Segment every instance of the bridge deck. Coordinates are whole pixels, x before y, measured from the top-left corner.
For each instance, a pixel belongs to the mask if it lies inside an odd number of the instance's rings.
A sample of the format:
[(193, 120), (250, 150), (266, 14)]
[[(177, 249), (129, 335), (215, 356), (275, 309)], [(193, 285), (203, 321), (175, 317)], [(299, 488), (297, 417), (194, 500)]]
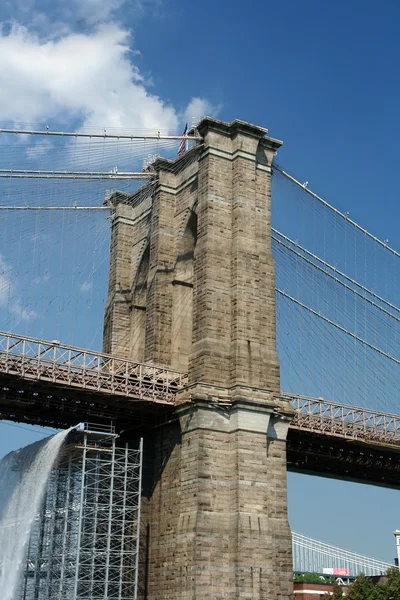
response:
[(124, 397), (164, 404), (173, 404), (175, 393), (185, 385), (187, 378), (185, 374), (163, 367), (135, 362), (80, 348), (61, 344), (56, 341), (51, 342), (0, 332), (0, 373), (25, 380), (50, 383), (59, 386)]
[[(187, 384), (187, 375), (167, 368), (125, 360), (100, 353), (52, 342), (0, 332), (0, 418), (65, 428), (87, 418), (101, 422), (110, 420), (127, 430), (172, 417), (175, 395)], [(377, 470), (372, 479), (382, 481), (388, 468), (396, 486), (400, 483), (400, 471), (397, 467), (397, 454), (400, 450), (400, 417), (316, 398), (284, 393), (281, 395), (290, 402), (295, 411), (288, 438), (288, 467), (294, 470), (370, 481), (373, 469)]]

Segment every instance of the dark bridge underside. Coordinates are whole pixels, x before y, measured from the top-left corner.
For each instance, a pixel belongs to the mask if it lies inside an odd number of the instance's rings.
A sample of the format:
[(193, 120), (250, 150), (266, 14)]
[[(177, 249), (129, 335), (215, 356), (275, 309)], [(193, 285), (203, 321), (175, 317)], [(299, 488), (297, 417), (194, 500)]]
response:
[(57, 428), (65, 428), (74, 426), (81, 422), (95, 422), (101, 424), (114, 424), (117, 430), (134, 430), (138, 428), (147, 428), (173, 414), (173, 405), (145, 400), (129, 398), (122, 395), (114, 395), (109, 393), (94, 392), (80, 388), (70, 388), (50, 382), (35, 380), (30, 381), (12, 375), (0, 374), (0, 418), (19, 422)]
[(377, 485), (383, 487), (400, 488), (400, 451), (392, 447), (343, 439), (343, 438), (313, 433), (291, 428), (288, 435), (287, 458), (287, 467), (289, 471)]
[[(137, 399), (130, 399), (123, 396), (114, 396), (107, 393), (91, 392), (80, 389), (70, 389), (51, 383), (40, 381), (29, 381), (2, 374), (0, 378), (0, 419), (58, 428), (66, 428), (84, 421), (108, 424), (112, 422), (118, 431), (124, 431), (124, 437), (137, 434), (139, 428), (142, 433), (174, 417), (173, 406)], [(290, 428), (288, 436), (287, 463), (289, 471), (372, 484), (400, 489), (400, 452), (392, 447), (346, 440), (342, 438)]]

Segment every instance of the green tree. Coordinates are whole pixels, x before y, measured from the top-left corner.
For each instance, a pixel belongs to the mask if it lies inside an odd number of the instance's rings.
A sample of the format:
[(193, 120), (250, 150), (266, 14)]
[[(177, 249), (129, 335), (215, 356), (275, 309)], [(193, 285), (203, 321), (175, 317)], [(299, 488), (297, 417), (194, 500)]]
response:
[(300, 574), (295, 574), (294, 577), (294, 583), (320, 583), (321, 579), (319, 575), (315, 573), (304, 573)]
[(385, 590), (386, 598), (392, 600), (400, 600), (400, 571), (397, 567), (393, 567), (388, 569), (387, 574), (387, 579), (388, 579), (387, 583), (383, 586)]
[(331, 576), (322, 576), (316, 573), (304, 573), (300, 574), (294, 574), (294, 583), (310, 583), (320, 584), (322, 583), (327, 584), (331, 584), (335, 583), (336, 579)]
[(372, 579), (361, 574), (356, 579), (351, 586), (349, 586), (346, 596), (346, 600), (387, 600), (388, 598), (384, 585), (376, 584)]
[(333, 586), (333, 593), (331, 594), (328, 593), (323, 596), (323, 600), (340, 600), (344, 597), (343, 594), (342, 588), (340, 586), (336, 581)]

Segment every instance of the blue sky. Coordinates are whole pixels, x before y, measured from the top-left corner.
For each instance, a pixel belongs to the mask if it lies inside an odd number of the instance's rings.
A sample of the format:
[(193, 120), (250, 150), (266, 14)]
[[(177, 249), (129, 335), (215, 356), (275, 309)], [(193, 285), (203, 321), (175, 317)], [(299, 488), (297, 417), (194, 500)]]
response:
[[(55, 123), (66, 129), (84, 127), (161, 127), (179, 131), (185, 119), (211, 113), (227, 121), (238, 118), (268, 127), (271, 135), (285, 141), (277, 159), (283, 166), (368, 229), (398, 249), (399, 204), (397, 170), (400, 121), (399, 104), (400, 96), (398, 23), (400, 19), (400, 4), (387, 0), (378, 8), (371, 0), (282, 0), (277, 3), (255, 0), (245, 3), (236, 0), (204, 1), (198, 3), (167, 0), (72, 0), (68, 3), (58, 0), (6, 0), (0, 6), (0, 122)], [(392, 560), (395, 552), (392, 530), (400, 526), (398, 512), (399, 492), (395, 491), (289, 474), (289, 501), (292, 529), (382, 559)], [(1, 425), (0, 454), (36, 439), (33, 431)]]

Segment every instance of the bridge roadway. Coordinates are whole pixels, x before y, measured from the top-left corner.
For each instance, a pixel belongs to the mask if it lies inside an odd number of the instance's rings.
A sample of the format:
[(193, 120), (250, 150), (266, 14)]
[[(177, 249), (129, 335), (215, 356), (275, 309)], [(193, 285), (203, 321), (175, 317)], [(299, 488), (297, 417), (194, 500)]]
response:
[[(175, 394), (187, 384), (187, 375), (169, 368), (139, 363), (83, 349), (0, 331), (0, 418), (15, 421), (61, 428), (73, 425), (81, 421), (112, 422), (119, 428), (129, 431), (139, 428), (151, 429), (164, 421), (173, 419)], [(288, 470), (375, 484), (390, 487), (400, 487), (400, 416), (339, 404), (320, 398), (312, 398), (282, 392), (282, 397), (289, 400), (294, 410), (294, 417), (288, 433)]]

